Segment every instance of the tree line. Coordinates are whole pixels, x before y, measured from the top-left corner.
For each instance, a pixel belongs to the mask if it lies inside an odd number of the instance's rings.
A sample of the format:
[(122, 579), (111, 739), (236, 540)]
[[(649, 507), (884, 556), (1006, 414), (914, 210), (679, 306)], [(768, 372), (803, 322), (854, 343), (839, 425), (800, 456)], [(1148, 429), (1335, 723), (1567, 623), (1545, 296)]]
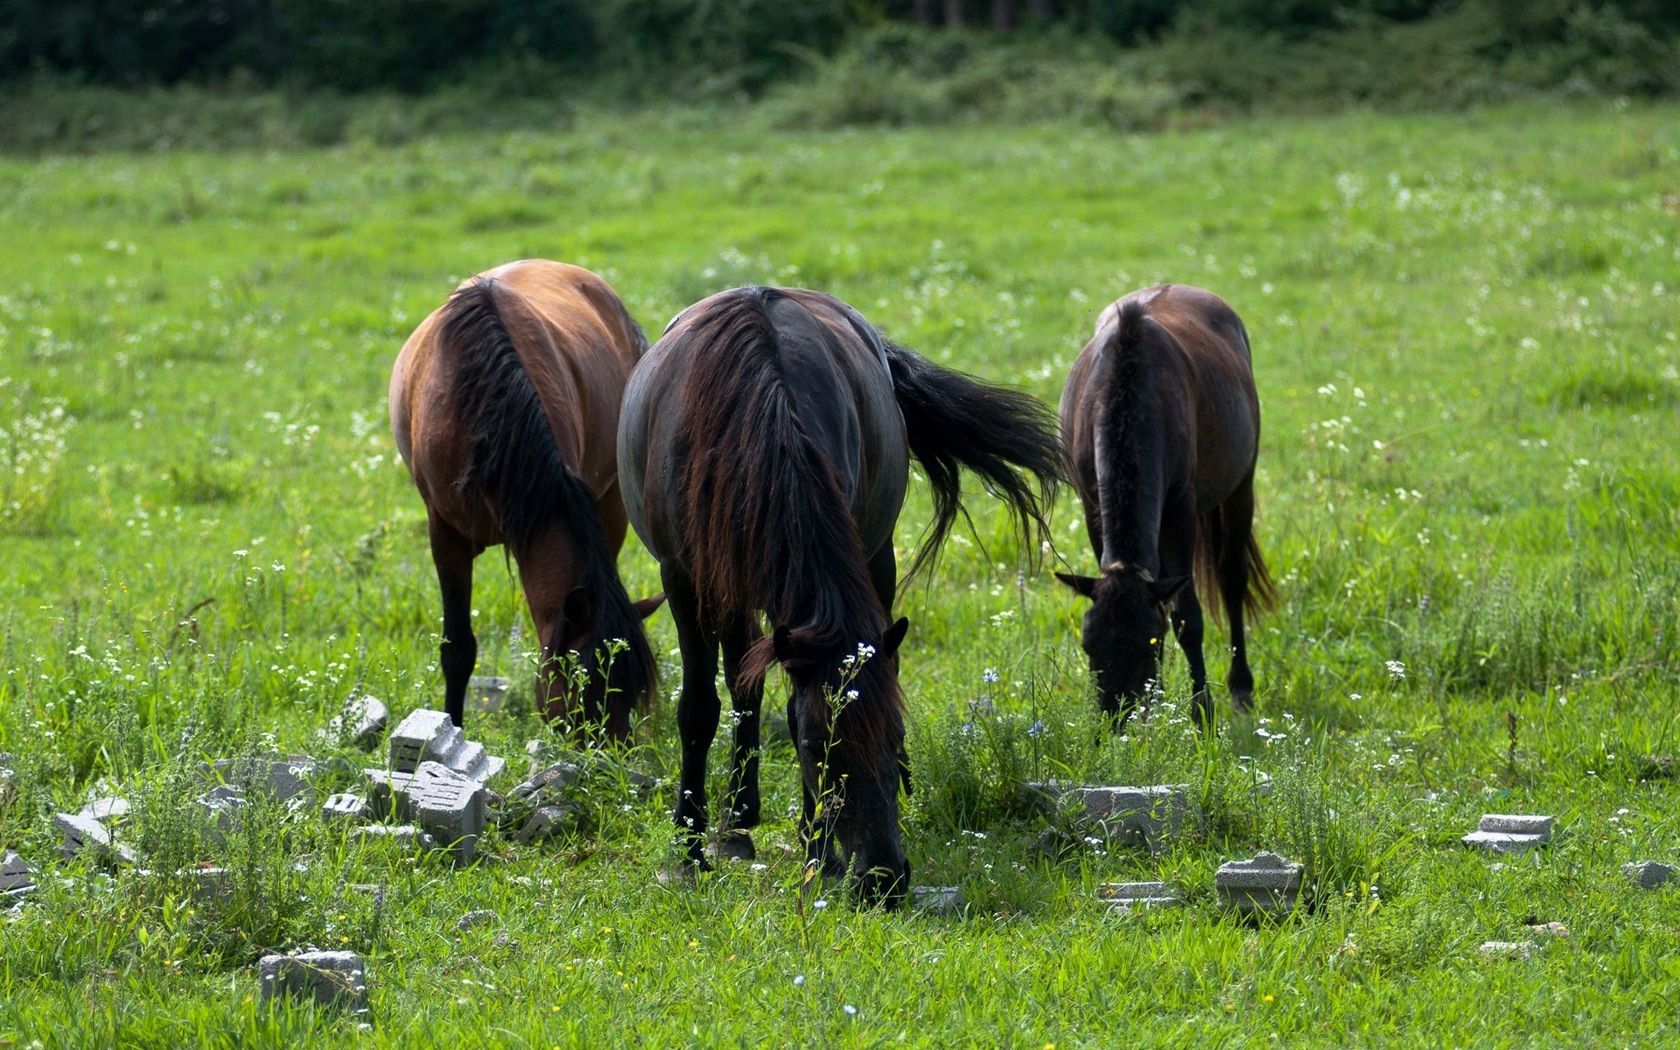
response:
[(1473, 3), (1489, 8), (1512, 46), (1563, 39), (1587, 12), (1600, 11), (1664, 39), (1680, 33), (1680, 4), (1669, 0), (72, 0), (0, 0), (0, 80), (49, 73), (102, 84), (137, 86), (236, 79), (261, 85), (319, 86), (345, 90), (426, 90), (514, 60), (566, 75), (621, 78), (644, 94), (687, 92), (710, 77), (725, 77), (731, 89), (753, 93), (799, 71), (813, 56), (832, 55), (860, 30), (896, 22), (927, 26), (929, 31), (1096, 34), (1130, 44), (1192, 24), (1282, 38), (1306, 37), (1373, 21), (1418, 21)]

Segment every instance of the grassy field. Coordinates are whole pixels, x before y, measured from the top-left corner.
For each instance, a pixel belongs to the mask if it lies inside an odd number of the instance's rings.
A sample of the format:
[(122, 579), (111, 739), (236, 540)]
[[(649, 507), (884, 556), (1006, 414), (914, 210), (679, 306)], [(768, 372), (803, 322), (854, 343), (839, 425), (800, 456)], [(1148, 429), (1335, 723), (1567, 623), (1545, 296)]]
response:
[[(109, 155), (0, 161), (0, 748), (15, 755), (16, 797), (0, 804), (0, 839), (45, 870), (44, 888), (0, 928), (0, 1047), (62, 1044), (953, 1045), (1672, 1045), (1680, 1026), (1680, 888), (1641, 893), (1620, 880), (1620, 864), (1649, 856), (1680, 864), (1680, 780), (1648, 776), (1641, 755), (1680, 754), (1680, 451), (1680, 108), (1610, 105), (1249, 124), (1143, 137), (1056, 127), (804, 134), (657, 120), (309, 152)], [(918, 884), (961, 884), (971, 906), (963, 918), (868, 912), (800, 900), (792, 751), (769, 748), (761, 868), (734, 866), (685, 887), (657, 877), (673, 860), (669, 786), (644, 803), (604, 776), (589, 791), (590, 833), (535, 847), (492, 836), (471, 870), (347, 841), (343, 830), (275, 813), (217, 845), (183, 819), (201, 759), (276, 749), (348, 758), (321, 786), (349, 787), (364, 757), (313, 737), (355, 690), (407, 710), (441, 704), (435, 589), (420, 502), (395, 456), (383, 411), (388, 368), (405, 336), (462, 275), (527, 255), (574, 261), (605, 274), (651, 333), (691, 300), (742, 281), (800, 284), (839, 293), (900, 343), (1051, 400), (1101, 308), (1121, 292), (1166, 279), (1221, 292), (1248, 322), (1264, 413), (1259, 529), (1284, 601), (1250, 636), (1259, 710), (1200, 742), (1183, 718), (1184, 663), (1169, 660), (1168, 705), (1118, 739), (1097, 733), (1077, 636), (1080, 603), (1042, 570), (1023, 576), (1004, 521), (977, 493), (977, 524), (900, 603), (913, 624), (904, 660), (917, 788), (904, 822)], [(1016, 801), (1020, 781), (1190, 782), (1201, 819), (1160, 853), (1040, 841), (1050, 821)], [(115, 789), (138, 804), (127, 834), (160, 872), (207, 860), (235, 870), (233, 898), (195, 904), (178, 882), (57, 861), (49, 816)], [(478, 564), (480, 672), (513, 675), (518, 701), (467, 726), (523, 774), (526, 741), (546, 735), (527, 703), (531, 643), (513, 582), (492, 553)], [(266, 950), (352, 947), (370, 958), (371, 1015), (260, 1006), (253, 962)], [(1270, 847), (1307, 863), (1314, 907), (1277, 926), (1251, 928), (1222, 915), (1212, 896), (1216, 865)], [(1499, 866), (1456, 841), (1487, 811), (1556, 813), (1561, 835), (1547, 853)], [(1174, 911), (1111, 917), (1092, 894), (1102, 880), (1174, 879), (1190, 902)], [(674, 777), (672, 704), (650, 712), (626, 765)], [(1550, 920), (1570, 928), (1526, 960), (1481, 959), (1475, 947)], [(1081, 573), (1095, 567), (1067, 494), (1054, 521), (1058, 556)], [(658, 590), (655, 568), (633, 538), (620, 562), (634, 596)], [(677, 682), (674, 631), (663, 612), (651, 622), (667, 689)], [(898, 537), (908, 551), (929, 511), (915, 489)], [(457, 933), (458, 916), (484, 907), (496, 921)], [(1225, 662), (1211, 627), (1210, 674), (1222, 682)]]

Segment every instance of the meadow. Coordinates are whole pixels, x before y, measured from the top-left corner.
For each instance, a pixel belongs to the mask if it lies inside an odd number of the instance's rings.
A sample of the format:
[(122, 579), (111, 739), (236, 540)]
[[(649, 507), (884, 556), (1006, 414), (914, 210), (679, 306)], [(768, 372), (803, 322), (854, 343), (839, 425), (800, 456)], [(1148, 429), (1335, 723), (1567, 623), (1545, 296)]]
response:
[[(580, 115), (570, 127), (298, 149), (0, 157), (0, 751), (14, 754), (15, 795), (0, 802), (0, 841), (44, 869), (43, 888), (0, 924), (0, 1045), (1006, 1045), (1671, 1045), (1680, 1031), (1680, 889), (1634, 890), (1619, 866), (1646, 857), (1680, 863), (1680, 782), (1650, 758), (1680, 754), (1680, 450), (1680, 108), (1608, 102), (1491, 108), (1462, 114), (1271, 119), (1141, 135), (1058, 125), (806, 132), (678, 114)], [(492, 835), (466, 871), (276, 811), (216, 843), (184, 819), (204, 759), (277, 750), (346, 759), (321, 787), (349, 788), (367, 757), (314, 735), (358, 691), (406, 711), (441, 704), (437, 600), (420, 501), (395, 455), (384, 412), (388, 369), (407, 333), (468, 273), (532, 255), (580, 263), (607, 277), (651, 336), (690, 301), (740, 282), (798, 284), (840, 294), (898, 343), (1052, 401), (1102, 307), (1126, 290), (1169, 279), (1219, 291), (1249, 326), (1263, 411), (1257, 528), (1283, 599), (1250, 633), (1258, 710), (1235, 720), (1219, 684), (1219, 732), (1203, 740), (1188, 725), (1183, 660), (1170, 647), (1164, 700), (1120, 736), (1100, 732), (1078, 642), (1080, 603), (1049, 572), (1095, 568), (1071, 493), (1057, 505), (1054, 550), (1035, 567), (981, 492), (974, 524), (899, 601), (912, 626), (902, 662), (916, 784), (903, 824), (918, 885), (961, 885), (969, 905), (960, 918), (854, 910), (841, 893), (801, 894), (793, 752), (767, 746), (761, 864), (672, 881), (673, 704), (649, 710), (622, 765), (665, 778), (647, 802), (607, 774), (590, 783), (586, 832), (534, 847)], [(1189, 783), (1200, 819), (1158, 853), (1093, 844), (1018, 798), (1023, 781)], [(524, 773), (527, 741), (551, 739), (528, 703), (532, 642), (514, 582), (494, 551), (477, 566), (478, 672), (515, 678), (506, 707), (468, 713), (467, 731)], [(137, 803), (126, 834), (159, 872), (211, 861), (234, 871), (232, 897), (195, 902), (181, 881), (56, 860), (50, 814), (115, 790)], [(260, 1005), (253, 963), (264, 951), (352, 947), (370, 961), (370, 1014)], [(1247, 926), (1216, 907), (1213, 869), (1266, 847), (1306, 863), (1312, 905), (1277, 925)], [(1499, 864), (1458, 844), (1482, 812), (1555, 813), (1558, 841), (1540, 854)], [(1114, 916), (1093, 895), (1101, 881), (1171, 879), (1188, 899), (1180, 909)], [(1553, 920), (1569, 927), (1525, 960), (1481, 958), (1475, 947)], [(633, 597), (658, 591), (656, 568), (632, 537), (620, 561)], [(664, 612), (649, 622), (667, 693), (677, 684), (674, 630)], [(912, 550), (930, 507), (914, 481), (897, 545)], [(1223, 681), (1222, 634), (1209, 626), (1209, 675)], [(476, 908), (498, 917), (462, 933), (456, 919)]]

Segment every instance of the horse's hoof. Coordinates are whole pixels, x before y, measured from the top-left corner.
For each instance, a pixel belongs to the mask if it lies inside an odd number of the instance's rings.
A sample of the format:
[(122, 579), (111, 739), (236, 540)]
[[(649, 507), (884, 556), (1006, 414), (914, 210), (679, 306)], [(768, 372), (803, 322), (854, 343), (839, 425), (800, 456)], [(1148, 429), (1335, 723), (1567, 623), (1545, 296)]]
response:
[(719, 858), (731, 861), (751, 861), (756, 859), (756, 850), (750, 833), (742, 828), (722, 833), (716, 846), (716, 854)]

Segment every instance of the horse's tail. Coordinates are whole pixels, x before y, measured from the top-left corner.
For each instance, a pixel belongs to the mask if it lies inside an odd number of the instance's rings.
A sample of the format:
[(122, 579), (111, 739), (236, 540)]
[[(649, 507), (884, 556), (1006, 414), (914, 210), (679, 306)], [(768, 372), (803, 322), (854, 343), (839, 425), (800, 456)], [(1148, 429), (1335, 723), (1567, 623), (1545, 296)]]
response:
[(582, 657), (591, 674), (600, 668), (600, 645), (620, 639), (627, 648), (611, 658), (611, 690), (627, 707), (648, 697), (656, 682), (656, 665), (644, 628), (618, 574), (615, 555), (607, 543), (593, 492), (562, 458), (539, 395), (503, 321), (504, 312), (528, 309), (516, 293), (491, 279), (478, 278), (454, 293), (440, 314), (440, 344), (455, 355), (457, 396), (461, 418), (470, 430), (468, 466), (456, 485), (476, 488), (491, 496), (506, 548), (521, 561), (544, 531), (559, 521), (569, 528), (581, 551), (579, 584), (594, 600), (592, 643)]
[(989, 491), (1006, 502), (1015, 520), (1024, 550), (1036, 561), (1039, 545), (1050, 534), (1044, 515), (1053, 500), (1056, 485), (1065, 479), (1065, 466), (1053, 416), (1044, 404), (1030, 395), (985, 385), (962, 373), (940, 367), (906, 348), (886, 343), (895, 393), (905, 422), (910, 450), (932, 485), (935, 514), (931, 532), (914, 559), (908, 576), (928, 562), (937, 552), (959, 513), (968, 517), (961, 500), (959, 468), (965, 466), (978, 475)]
[[(707, 437), (686, 460), (681, 481), (683, 512), (677, 516), (686, 559), (703, 613), (714, 621), (759, 609), (781, 624), (798, 624), (812, 642), (836, 641), (857, 626), (846, 621), (878, 604), (868, 577), (859, 533), (834, 465), (806, 432), (780, 366), (777, 331), (769, 310), (778, 297), (773, 290), (750, 286), (714, 305), (707, 316), (696, 319), (686, 338), (702, 340), (707, 347), (688, 375), (680, 401), (685, 433)], [(833, 401), (843, 395), (838, 390), (820, 400)], [(805, 381), (822, 382), (821, 374), (811, 374)]]
[(1251, 617), (1276, 606), (1277, 594), (1252, 527), (1252, 478), (1244, 483), (1250, 512), (1235, 521), (1223, 505), (1201, 516), (1197, 523), (1194, 569), (1196, 587), (1203, 599), (1202, 606), (1223, 624), (1226, 619), (1224, 602), (1216, 599), (1225, 593), (1226, 580), (1245, 580), (1242, 602), (1244, 613)]

